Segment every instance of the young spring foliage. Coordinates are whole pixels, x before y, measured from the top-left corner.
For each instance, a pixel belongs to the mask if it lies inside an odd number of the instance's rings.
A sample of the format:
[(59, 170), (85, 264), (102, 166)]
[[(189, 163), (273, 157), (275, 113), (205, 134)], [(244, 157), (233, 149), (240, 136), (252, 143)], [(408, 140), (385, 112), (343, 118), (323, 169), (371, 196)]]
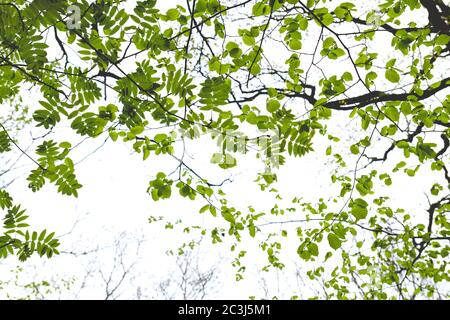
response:
[[(310, 268), (307, 275), (312, 286), (323, 282), (324, 298), (358, 298), (376, 299), (448, 296), (450, 239), (450, 176), (448, 167), (450, 96), (448, 71), (450, 52), (450, 7), (443, 0), (330, 1), (326, 0), (246, 0), (234, 1), (200, 0), (175, 3), (169, 10), (159, 10), (162, 1), (102, 1), (0, 0), (0, 100), (3, 108), (31, 86), (39, 96), (30, 112), (33, 127), (43, 133), (37, 149), (26, 154), (34, 166), (27, 179), (29, 187), (37, 193), (46, 183), (55, 184), (58, 193), (76, 197), (88, 181), (78, 181), (74, 164), (70, 157), (75, 150), (70, 143), (48, 135), (59, 127), (71, 128), (74, 133), (87, 139), (110, 139), (116, 143), (130, 144), (144, 161), (150, 157), (169, 157), (180, 162), (175, 171), (156, 172), (148, 187), (149, 199), (157, 201), (179, 196), (201, 202), (200, 214), (211, 214), (218, 223), (210, 229), (195, 227), (214, 243), (228, 241), (237, 257), (233, 264), (237, 269), (237, 280), (245, 275), (245, 251), (238, 248), (246, 237), (255, 238), (268, 261), (263, 270), (283, 269), (285, 265), (281, 256), (284, 240), (299, 244), (296, 252), (288, 251)], [(176, 141), (195, 140), (207, 132), (220, 148), (210, 154), (211, 164), (227, 171), (239, 166), (239, 155), (258, 148), (257, 156), (267, 169), (257, 174), (256, 183), (265, 192), (274, 194), (279, 203), (261, 212), (234, 208), (220, 187), (229, 180), (217, 183), (213, 177), (204, 177), (184, 159), (184, 148)], [(316, 201), (292, 200), (290, 207), (284, 207), (275, 186), (283, 184), (276, 172), (290, 157), (302, 164), (302, 156), (323, 150), (330, 173), (332, 196), (319, 195)], [(50, 257), (58, 252), (53, 233), (29, 231), (22, 205), (14, 204), (8, 192), (2, 189), (0, 193), (0, 207), (4, 215), (4, 230), (0, 238), (0, 258), (14, 253), (24, 260), (34, 252)], [(390, 192), (403, 186), (397, 182), (407, 176), (414, 183), (431, 172), (437, 176), (431, 185), (423, 186), (426, 193), (422, 207), (411, 212), (398, 207)], [(24, 150), (3, 125), (0, 131), (0, 151), (3, 155)], [(268, 225), (282, 226), (269, 234), (265, 232)], [(73, 5), (79, 8), (80, 16), (68, 9)], [(325, 147), (316, 141), (327, 141)]]

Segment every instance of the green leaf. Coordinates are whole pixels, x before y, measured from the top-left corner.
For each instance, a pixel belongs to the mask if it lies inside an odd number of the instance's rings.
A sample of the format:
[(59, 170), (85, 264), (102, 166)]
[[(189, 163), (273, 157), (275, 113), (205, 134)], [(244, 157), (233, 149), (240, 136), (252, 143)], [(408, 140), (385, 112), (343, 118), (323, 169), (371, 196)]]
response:
[(169, 20), (177, 20), (180, 16), (180, 12), (176, 9), (169, 9), (166, 14)]
[(276, 111), (280, 108), (280, 102), (278, 100), (274, 99), (271, 99), (267, 101), (267, 110), (272, 113)]
[(119, 134), (117, 131), (110, 131), (109, 134), (110, 138), (114, 141), (117, 141)]
[(378, 77), (377, 73), (373, 72), (374, 71), (369, 71), (371, 72), (368, 72), (365, 78), (365, 82), (367, 86), (372, 86), (374, 84), (374, 80)]
[(395, 63), (396, 63), (396, 59), (394, 58), (390, 60), (386, 63), (386, 68), (388, 69), (392, 69), (390, 68), (394, 67)]
[(450, 36), (449, 36), (445, 34), (441, 34), (436, 38), (435, 42), (437, 45), (441, 45), (444, 46), (448, 44), (450, 40)]
[(71, 144), (68, 142), (61, 142), (59, 146), (62, 148), (69, 149), (71, 148)]
[(210, 206), (209, 209), (210, 212), (212, 216), (216, 217), (217, 215), (217, 211), (215, 207), (214, 206)]
[(155, 134), (154, 140), (158, 143), (160, 143), (166, 140), (167, 139), (167, 135), (165, 134), (157, 134), (156, 136)]
[(298, 39), (293, 39), (291, 40), (290, 40), (288, 44), (290, 49), (293, 50), (300, 50), (302, 47), (302, 42)]
[(327, 239), (331, 248), (332, 248), (335, 250), (339, 249), (341, 247), (342, 243), (342, 242), (339, 237), (335, 234), (333, 233), (329, 233), (327, 237)]
[(1, 128), (0, 135), (0, 153), (2, 153), (7, 152), (11, 150), (10, 139), (6, 131), (3, 131)]
[(219, 164), (222, 160), (223, 158), (223, 154), (221, 153), (214, 153), (211, 158), (211, 163), (215, 164)]
[(400, 114), (398, 109), (392, 106), (388, 106), (390, 107), (386, 107), (384, 111), (387, 116), (392, 120), (398, 122), (400, 118)]
[(358, 220), (360, 220), (365, 219), (368, 213), (368, 208), (367, 210), (368, 204), (365, 200), (359, 198), (352, 201), (351, 214)]
[(349, 72), (345, 72), (342, 76), (342, 80), (343, 80), (347, 82), (352, 81), (353, 79), (353, 77), (351, 73)]
[(357, 155), (360, 153), (359, 148), (360, 147), (356, 144), (355, 144), (351, 146), (350, 149), (351, 153)]
[(396, 70), (391, 69), (387, 69), (385, 73), (385, 75), (386, 79), (390, 81), (390, 82), (397, 83), (400, 81), (400, 77)]
[(235, 219), (233, 215), (227, 211), (223, 211), (222, 214), (223, 218), (227, 221), (231, 223), (235, 223)]
[(317, 245), (318, 244), (313, 243), (309, 243), (307, 246), (308, 250), (311, 254), (311, 255), (316, 256), (320, 255), (319, 254), (319, 249)]
[(262, 2), (258, 2), (253, 6), (252, 10), (252, 14), (255, 16), (258, 16), (267, 15), (270, 13), (271, 9), (272, 8), (268, 5)]

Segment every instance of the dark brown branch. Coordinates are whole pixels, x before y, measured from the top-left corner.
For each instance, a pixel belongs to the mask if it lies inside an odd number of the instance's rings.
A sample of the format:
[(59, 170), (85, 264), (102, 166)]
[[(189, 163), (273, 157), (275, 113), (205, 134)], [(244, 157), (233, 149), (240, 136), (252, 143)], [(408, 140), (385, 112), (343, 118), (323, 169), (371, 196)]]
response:
[[(433, 32), (437, 32), (440, 31), (433, 27), (428, 28), (426, 27), (413, 27), (399, 28), (395, 28), (390, 25), (386, 23), (379, 26), (379, 27), (395, 36), (398, 31), (402, 31), (411, 32), (418, 31), (426, 29), (430, 29), (432, 33)], [(358, 18), (353, 18), (353, 20), (352, 21), (358, 24), (369, 26), (370, 26), (370, 23), (362, 19)], [(372, 30), (371, 32), (375, 31), (376, 30)]]
[(22, 29), (23, 30), (25, 31), (27, 29), (19, 8), (13, 3), (0, 3), (0, 6), (10, 6), (14, 8), (17, 13), (20, 20), (21, 21)]
[(370, 157), (366, 157), (372, 162), (382, 161), (382, 162), (386, 161), (388, 156), (390, 152), (394, 150), (395, 146), (400, 142), (407, 142), (411, 143), (415, 137), (421, 133), (424, 126), (423, 124), (419, 124), (414, 132), (410, 133), (406, 139), (398, 140), (399, 141), (394, 141), (391, 145), (385, 152), (382, 158)]
[(434, 1), (430, 0), (419, 0), (422, 5), (428, 12), (428, 19), (430, 23), (430, 25), (432, 25), (436, 27), (443, 33), (444, 33), (448, 34), (450, 30), (449, 26), (447, 25), (437, 7), (437, 5)]
[(55, 39), (59, 46), (62, 52), (62, 56), (61, 58), (62, 60), (65, 56), (65, 69), (66, 69), (69, 62), (68, 59), (68, 55), (64, 47), (64, 45), (62, 41), (61, 40), (58, 35), (57, 28), (55, 27), (53, 27), (54, 31)]
[(424, 90), (422, 96), (414, 92), (399, 94), (387, 94), (381, 91), (375, 91), (355, 97), (328, 102), (327, 102), (322, 105), (330, 109), (339, 110), (351, 110), (356, 107), (357, 108), (361, 108), (366, 106), (372, 104), (390, 101), (403, 101), (408, 100), (408, 96), (412, 96), (416, 97), (418, 101), (423, 100), (430, 97), (440, 91), (450, 86), (450, 77), (448, 77), (442, 80), (441, 79), (439, 86), (434, 88), (430, 87)]

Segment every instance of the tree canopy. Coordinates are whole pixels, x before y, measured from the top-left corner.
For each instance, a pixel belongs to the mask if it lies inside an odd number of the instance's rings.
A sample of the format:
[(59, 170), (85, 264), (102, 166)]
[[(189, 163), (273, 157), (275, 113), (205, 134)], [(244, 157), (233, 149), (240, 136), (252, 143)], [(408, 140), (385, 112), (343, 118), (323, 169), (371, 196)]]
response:
[[(53, 184), (61, 194), (76, 198), (89, 181), (79, 181), (72, 155), (77, 151), (75, 142), (51, 133), (66, 126), (83, 139), (105, 139), (130, 145), (145, 162), (150, 157), (177, 160), (176, 170), (155, 173), (148, 186), (149, 201), (161, 201), (181, 197), (193, 200), (199, 213), (212, 216), (215, 226), (194, 229), (214, 243), (226, 242), (234, 253), (237, 280), (245, 276), (245, 250), (239, 245), (251, 238), (257, 241), (254, 249), (267, 256), (266, 272), (285, 268), (282, 251), (296, 257), (305, 268), (311, 285), (324, 286), (326, 294), (320, 298), (402, 299), (449, 297), (450, 209), (449, 137), (450, 95), (450, 6), (442, 0), (333, 1), (329, 0), (198, 0), (174, 1), (172, 9), (158, 9), (158, 0), (130, 1), (0, 0), (0, 102), (2, 106), (0, 128), (0, 152), (3, 157), (16, 150), (35, 166), (26, 178), (28, 187), (36, 193), (46, 184)], [(273, 195), (278, 201), (272, 208), (254, 209), (258, 199), (248, 199), (248, 208), (237, 208), (229, 201), (223, 187), (234, 182), (229, 177), (219, 181), (216, 175), (205, 176), (184, 157), (190, 145), (205, 136), (217, 143), (218, 151), (209, 153), (211, 167), (228, 172), (239, 167), (242, 157), (256, 157), (263, 167), (253, 180), (263, 194)], [(34, 254), (50, 257), (58, 253), (59, 241), (51, 231), (35, 231), (27, 224), (26, 203), (16, 203), (6, 187), (0, 188), (0, 209), (5, 212), (0, 237), (0, 259), (16, 254), (22, 261)], [(300, 167), (305, 156), (316, 153), (329, 173), (327, 181), (297, 181), (310, 186), (326, 185), (328, 190), (312, 201), (296, 197), (290, 199), (277, 189), (284, 184), (277, 174), (291, 158)], [(411, 198), (422, 197), (423, 207), (403, 209), (395, 195), (409, 184), (420, 184), (426, 194), (409, 194)], [(31, 151), (24, 150), (20, 137), (20, 128), (26, 125), (41, 133), (38, 147)], [(0, 175), (9, 169), (2, 164)]]

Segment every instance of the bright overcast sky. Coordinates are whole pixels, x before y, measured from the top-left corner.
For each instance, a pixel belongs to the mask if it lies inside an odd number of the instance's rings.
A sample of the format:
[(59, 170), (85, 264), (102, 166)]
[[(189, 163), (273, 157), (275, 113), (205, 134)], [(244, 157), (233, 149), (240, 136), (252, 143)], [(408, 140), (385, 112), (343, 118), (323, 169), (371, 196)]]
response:
[[(142, 245), (133, 275), (124, 286), (120, 298), (135, 298), (137, 286), (149, 288), (147, 294), (151, 297), (151, 290), (158, 282), (171, 274), (175, 267), (174, 258), (166, 255), (167, 249), (176, 249), (182, 242), (190, 239), (190, 235), (180, 236), (180, 229), (164, 230), (162, 223), (148, 224), (149, 216), (163, 216), (171, 222), (181, 218), (187, 224), (208, 227), (212, 220), (207, 214), (203, 215), (197, 213), (203, 202), (186, 200), (176, 196), (167, 201), (154, 202), (146, 192), (150, 180), (160, 171), (169, 172), (177, 167), (177, 162), (169, 157), (151, 157), (145, 162), (132, 149), (130, 145), (105, 141), (105, 137), (84, 141), (73, 153), (78, 180), (83, 184), (78, 199), (66, 197), (56, 193), (55, 187), (49, 184), (36, 194), (27, 188), (26, 175), (34, 165), (23, 156), (15, 169), (1, 183), (15, 179), (8, 189), (17, 201), (25, 205), (31, 218), (31, 224), (35, 229), (46, 228), (62, 235), (70, 231), (76, 221), (80, 220), (72, 232), (62, 238), (62, 250), (80, 252), (110, 245), (123, 232), (127, 232), (131, 248), (135, 242), (133, 238), (143, 237), (145, 241)], [(331, 196), (330, 173), (332, 169), (323, 156), (328, 145), (322, 136), (315, 139), (315, 151), (302, 158), (289, 159), (279, 172), (277, 188), (284, 197), (284, 201), (277, 201), (273, 196), (258, 190), (258, 186), (253, 182), (263, 166), (252, 154), (240, 157), (238, 168), (228, 171), (218, 170), (210, 164), (210, 158), (217, 148), (206, 136), (199, 140), (188, 142), (188, 163), (201, 171), (201, 175), (218, 182), (230, 177), (233, 182), (225, 184), (223, 189), (228, 193), (230, 202), (238, 208), (254, 207), (259, 211), (267, 211), (277, 203), (288, 207), (293, 196), (315, 201), (321, 196)], [(251, 251), (257, 251), (257, 244), (246, 238), (245, 247), (249, 248), (247, 278), (239, 283), (234, 281), (234, 269), (229, 266), (234, 256), (229, 250), (230, 243), (212, 246), (206, 238), (202, 243), (202, 263), (204, 268), (217, 263), (221, 264), (221, 287), (212, 298), (245, 298), (262, 293), (260, 278), (264, 275), (259, 270), (265, 263), (263, 254), (257, 258)], [(70, 276), (83, 277), (89, 259), (64, 254), (47, 262), (34, 258), (25, 264), (25, 269), (37, 268), (28, 275), (42, 280), (51, 275), (66, 277)], [(294, 239), (286, 255), (287, 270), (274, 276), (269, 284), (270, 294), (285, 297), (298, 294), (299, 286), (295, 281), (289, 282), (300, 262), (295, 252), (298, 245)], [(413, 209), (422, 208), (426, 202), (421, 197), (410, 198), (410, 194), (422, 195), (421, 184), (411, 184), (407, 178), (398, 177), (396, 181), (401, 188), (394, 189), (399, 206)], [(360, 123), (349, 121), (346, 115), (330, 124), (330, 132), (356, 131)], [(69, 127), (52, 134), (52, 138), (59, 141), (68, 140), (74, 145), (84, 139), (74, 135)], [(89, 289), (83, 291), (81, 298), (100, 298), (103, 293), (101, 284), (93, 282)], [(110, 249), (105, 249), (96, 259), (106, 269), (110, 267), (113, 253)], [(17, 263), (12, 259), (0, 261), (0, 275), (15, 267)], [(24, 98), (24, 104), (36, 105), (35, 90), (30, 90)], [(158, 5), (164, 9), (174, 6), (178, 1), (158, 1)], [(21, 141), (31, 141), (30, 127), (21, 132)], [(277, 56), (276, 48), (267, 49), (267, 55)], [(127, 258), (130, 263), (138, 258), (131, 253)], [(430, 174), (422, 179), (431, 181), (435, 178)], [(380, 38), (380, 48), (388, 44)], [(357, 140), (358, 135), (346, 134), (352, 139)], [(333, 65), (336, 74), (342, 66)], [(39, 132), (33, 131), (32, 136), (39, 136)], [(270, 226), (264, 232), (270, 233)], [(36, 143), (30, 149), (36, 148)]]

